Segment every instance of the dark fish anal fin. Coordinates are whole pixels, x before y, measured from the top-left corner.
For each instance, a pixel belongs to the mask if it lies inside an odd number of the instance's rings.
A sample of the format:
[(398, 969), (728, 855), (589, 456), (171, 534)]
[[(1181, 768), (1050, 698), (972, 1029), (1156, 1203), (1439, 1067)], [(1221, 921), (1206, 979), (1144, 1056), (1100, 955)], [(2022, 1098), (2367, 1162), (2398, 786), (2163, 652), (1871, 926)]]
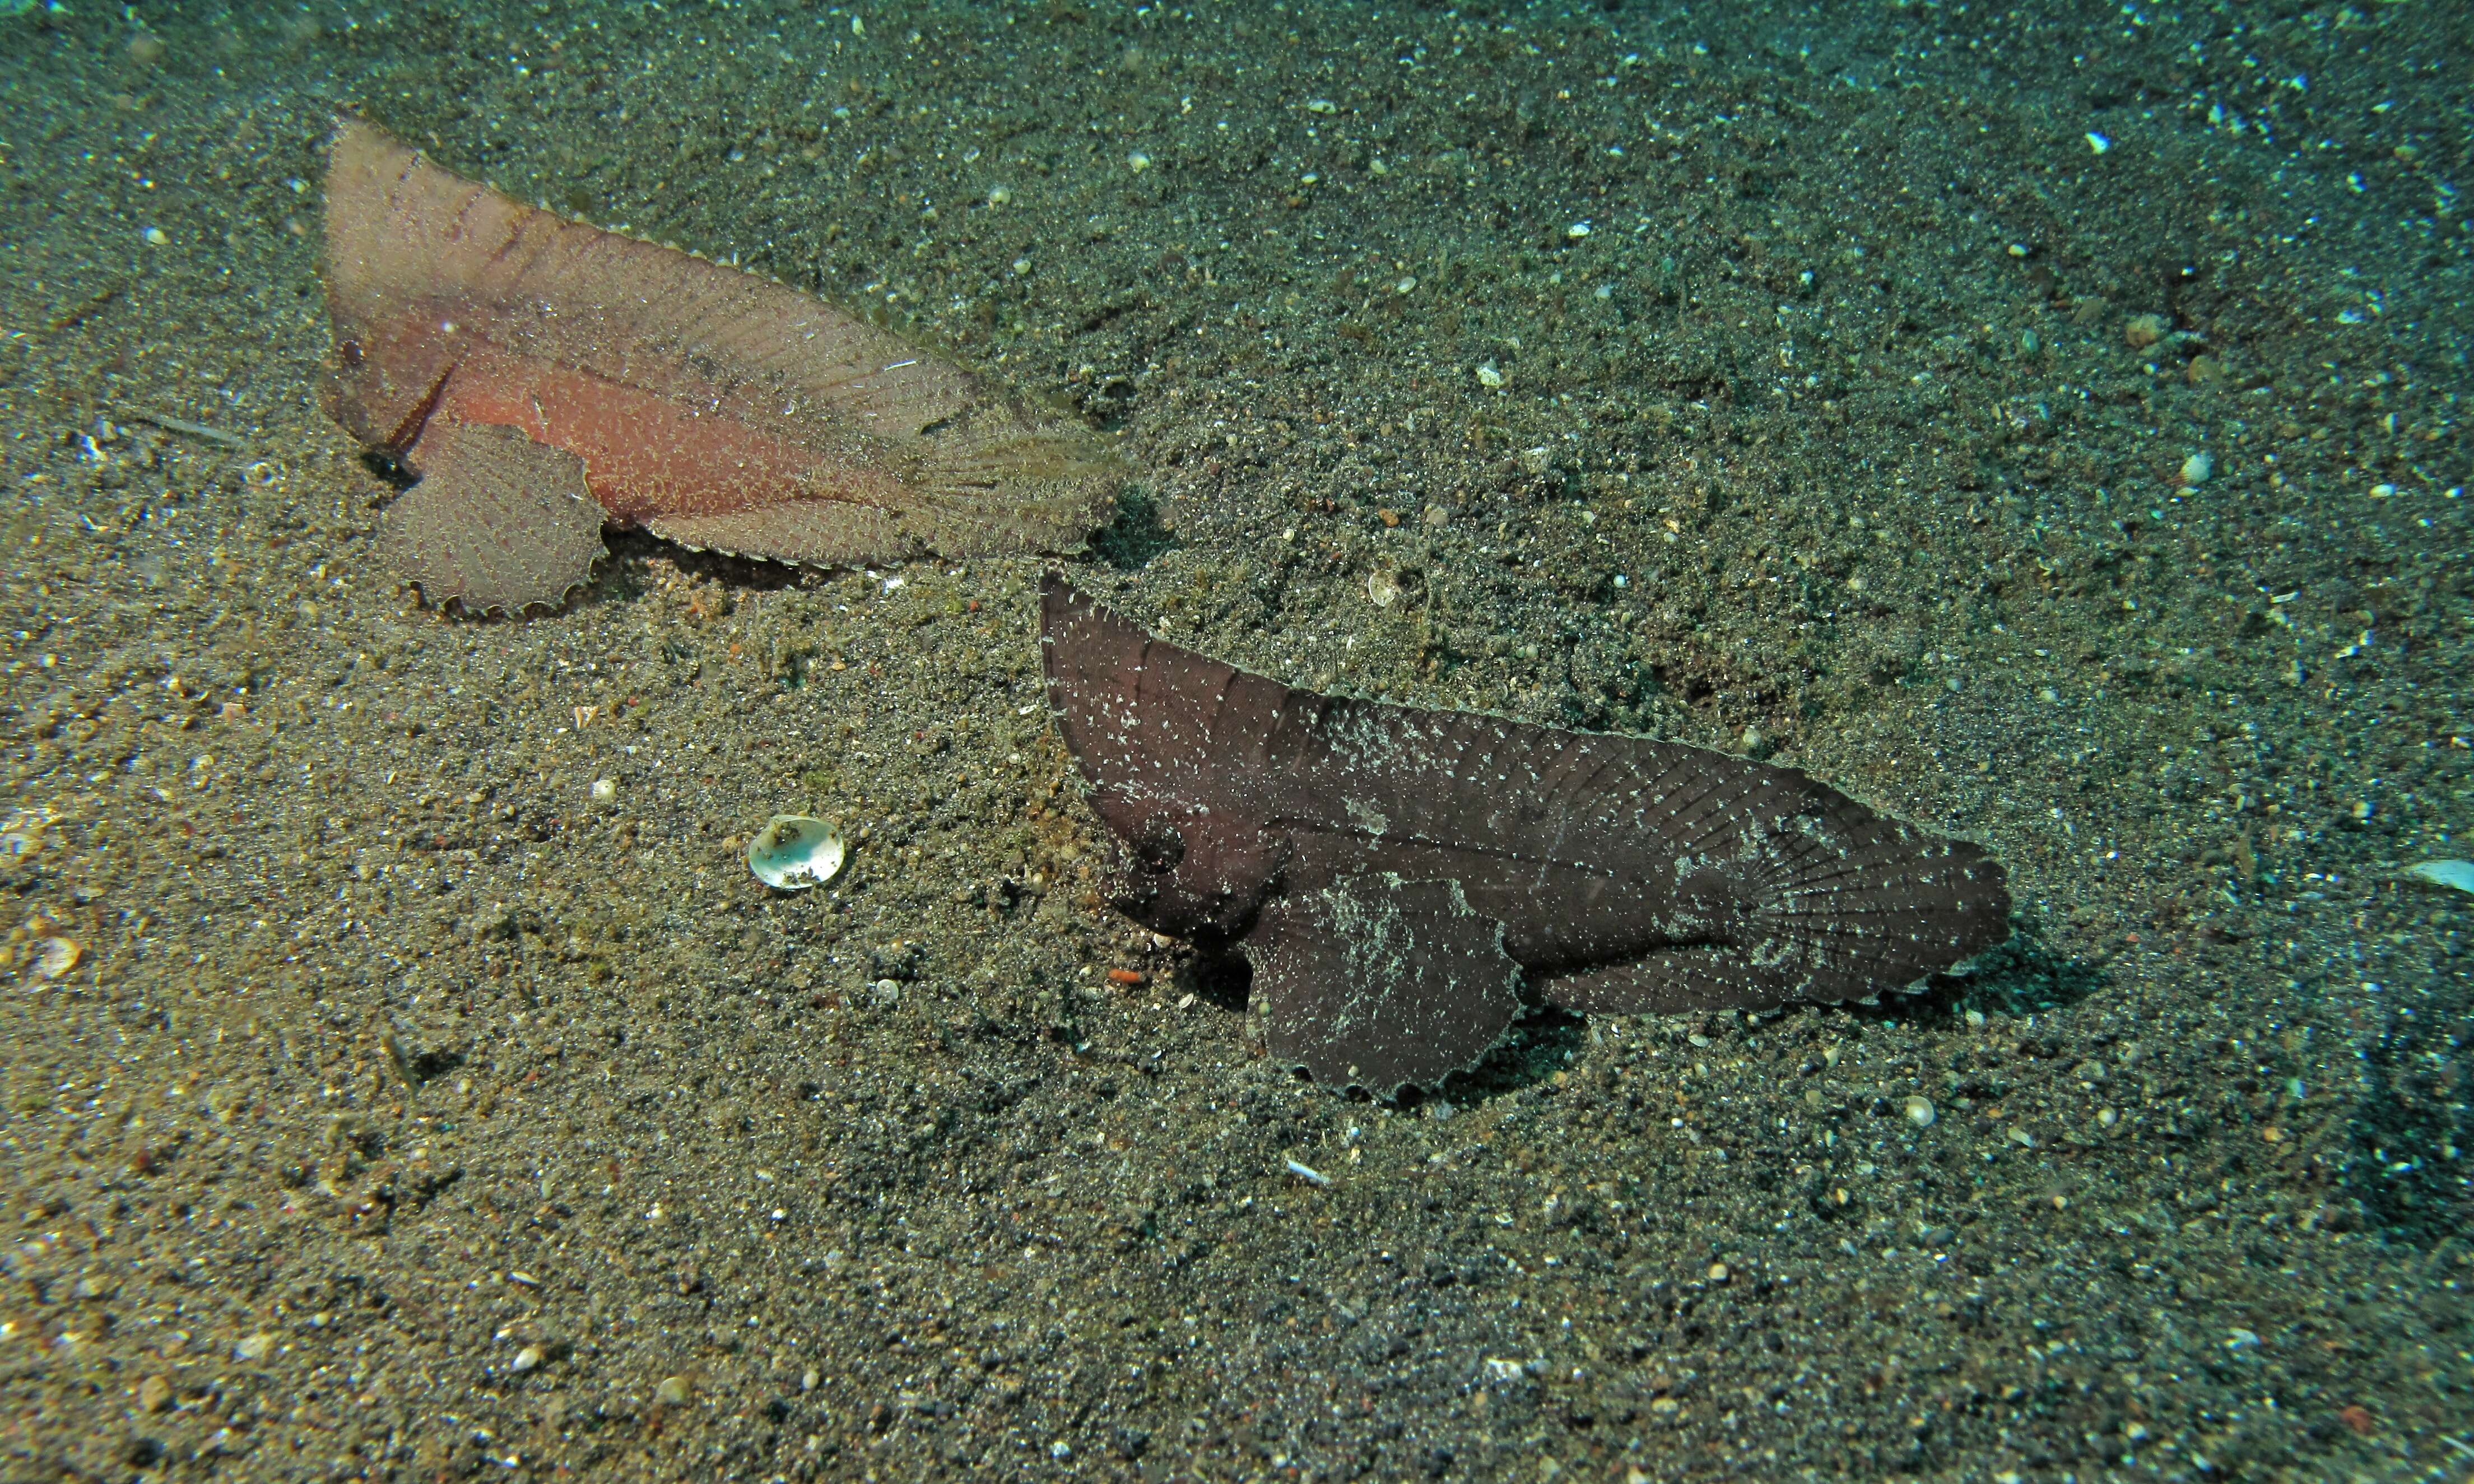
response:
[(1791, 1002), (1841, 997), (1811, 994), (1800, 978), (1756, 962), (1731, 948), (1704, 945), (1662, 948), (1631, 962), (1593, 966), (1574, 972), (1540, 977), (1536, 986), (1547, 1002), (1577, 1013), (1688, 1013), (1726, 1009), (1764, 1009)]
[(570, 591), (585, 583), (605, 549), (601, 534), (605, 514), (588, 491), (583, 465), (573, 454), (535, 443), (513, 427), (432, 417), (410, 455), (421, 479), (387, 509), (381, 540), (382, 554), (437, 606), (458, 600), (468, 612), (520, 612), (529, 605), (557, 606)]
[(1244, 946), (1253, 968), (1253, 992), (1263, 1003), (1268, 1052), (1283, 1064), (1303, 1066), (1320, 1083), (1358, 1085), (1388, 1098), (1409, 1083), (1428, 1085), (1472, 1065), (1504, 1037), (1520, 1012), (1520, 970), (1503, 947), (1501, 924), (1472, 912), (1457, 881), (1409, 881), (1385, 873), (1346, 875), (1322, 889), (1280, 897), (1266, 908)]

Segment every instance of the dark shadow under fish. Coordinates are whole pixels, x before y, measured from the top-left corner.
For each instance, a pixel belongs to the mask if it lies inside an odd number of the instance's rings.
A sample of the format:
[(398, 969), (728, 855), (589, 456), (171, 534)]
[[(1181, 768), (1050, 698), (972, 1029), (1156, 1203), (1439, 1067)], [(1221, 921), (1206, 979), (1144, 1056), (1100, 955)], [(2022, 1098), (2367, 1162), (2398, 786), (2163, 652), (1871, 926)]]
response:
[(1529, 994), (1580, 1012), (1684, 1011), (1869, 999), (1952, 968), (2009, 937), (2004, 869), (1975, 843), (1935, 837), (1876, 813), (1800, 772), (1689, 745), (1556, 729), (1485, 714), (1433, 711), (1301, 691), (1156, 640), (1049, 574), (1043, 586), (1043, 643), (1050, 702), (1102, 819), (1124, 847), (1112, 892), (1118, 909), (1151, 929), (1249, 958), (1272, 1056), (1322, 1081), (1390, 1094), (1472, 1065), (1509, 1032)]

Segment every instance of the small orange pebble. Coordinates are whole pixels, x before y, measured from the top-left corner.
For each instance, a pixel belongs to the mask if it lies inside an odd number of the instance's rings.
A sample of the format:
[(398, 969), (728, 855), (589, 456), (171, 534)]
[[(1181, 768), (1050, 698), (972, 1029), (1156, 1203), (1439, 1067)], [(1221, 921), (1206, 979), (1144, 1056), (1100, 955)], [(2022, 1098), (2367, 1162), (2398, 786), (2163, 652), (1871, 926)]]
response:
[(1107, 976), (1110, 982), (1125, 986), (1136, 986), (1146, 982), (1147, 976), (1141, 971), (1122, 967), (1109, 970)]
[(2371, 1412), (2361, 1404), (2352, 1404), (2341, 1409), (2338, 1415), (2357, 1435), (2369, 1436), (2376, 1428), (2376, 1420)]

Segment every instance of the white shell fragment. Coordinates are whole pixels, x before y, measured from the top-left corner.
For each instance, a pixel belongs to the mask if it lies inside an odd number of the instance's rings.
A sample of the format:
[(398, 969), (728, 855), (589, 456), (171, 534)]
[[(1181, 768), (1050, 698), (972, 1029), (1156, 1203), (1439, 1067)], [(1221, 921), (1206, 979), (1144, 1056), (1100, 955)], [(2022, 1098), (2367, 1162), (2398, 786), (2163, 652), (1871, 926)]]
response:
[(2406, 875), (2435, 886), (2474, 893), (2474, 862), (2459, 859), (2442, 859), (2416, 863), (2404, 868)]
[(59, 936), (46, 936), (36, 939), (33, 966), (36, 976), (47, 981), (57, 981), (64, 978), (75, 969), (85, 957), (84, 947), (75, 939)]
[(751, 872), (768, 887), (787, 891), (803, 890), (830, 882), (839, 874), (847, 859), (847, 848), (841, 835), (828, 822), (806, 815), (775, 815), (749, 844), (747, 856)]

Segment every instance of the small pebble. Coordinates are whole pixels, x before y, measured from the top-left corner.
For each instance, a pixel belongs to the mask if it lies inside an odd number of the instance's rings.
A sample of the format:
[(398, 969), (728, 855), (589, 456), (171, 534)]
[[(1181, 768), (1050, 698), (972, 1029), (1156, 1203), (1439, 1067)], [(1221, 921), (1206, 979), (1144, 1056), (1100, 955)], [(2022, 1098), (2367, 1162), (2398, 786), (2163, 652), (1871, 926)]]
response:
[(618, 790), (616, 780), (606, 777), (594, 779), (591, 787), (591, 796), (596, 802), (606, 803), (615, 799)]
[(1495, 364), (1490, 361), (1482, 364), (1475, 368), (1475, 377), (1482, 385), (1491, 389), (1498, 389), (1506, 384), (1506, 377)]
[(691, 1383), (684, 1375), (673, 1375), (665, 1377), (658, 1383), (654, 1395), (655, 1402), (667, 1406), (680, 1406), (686, 1404), (691, 1396)]
[(1731, 1277), (1731, 1270), (1725, 1262), (1712, 1262), (1707, 1270), (1707, 1277), (1711, 1283), (1727, 1283)]
[(1921, 1096), (1909, 1096), (1903, 1102), (1904, 1113), (1908, 1122), (1919, 1129), (1930, 1127), (1937, 1120), (1937, 1109), (1930, 1100)]
[(537, 1346), (526, 1346), (518, 1351), (512, 1362), (512, 1369), (519, 1374), (529, 1372), (540, 1365), (544, 1357), (542, 1350)]
[(1127, 164), (1131, 171), (1139, 173), (1148, 169), (1152, 162), (1151, 158), (1147, 153), (1136, 151), (1127, 156)]
[(2125, 322), (2123, 335), (2125, 342), (2134, 349), (2146, 349), (2158, 343), (2166, 334), (2166, 325), (2161, 316), (2151, 313), (2133, 316)]
[(137, 1391), (137, 1405), (142, 1412), (153, 1414), (162, 1412), (170, 1402), (172, 1390), (166, 1377), (158, 1375), (148, 1376)]
[(144, 239), (149, 245), (161, 246), (168, 245), (170, 238), (159, 227), (149, 227), (144, 233)]
[(274, 1337), (269, 1333), (261, 1331), (244, 1338), (235, 1344), (233, 1351), (236, 1358), (246, 1361), (255, 1361), (262, 1358), (273, 1349)]
[(2181, 480), (2187, 486), (2197, 486), (2205, 483), (2213, 474), (2213, 459), (2206, 451), (2198, 451), (2188, 456), (2181, 467)]

